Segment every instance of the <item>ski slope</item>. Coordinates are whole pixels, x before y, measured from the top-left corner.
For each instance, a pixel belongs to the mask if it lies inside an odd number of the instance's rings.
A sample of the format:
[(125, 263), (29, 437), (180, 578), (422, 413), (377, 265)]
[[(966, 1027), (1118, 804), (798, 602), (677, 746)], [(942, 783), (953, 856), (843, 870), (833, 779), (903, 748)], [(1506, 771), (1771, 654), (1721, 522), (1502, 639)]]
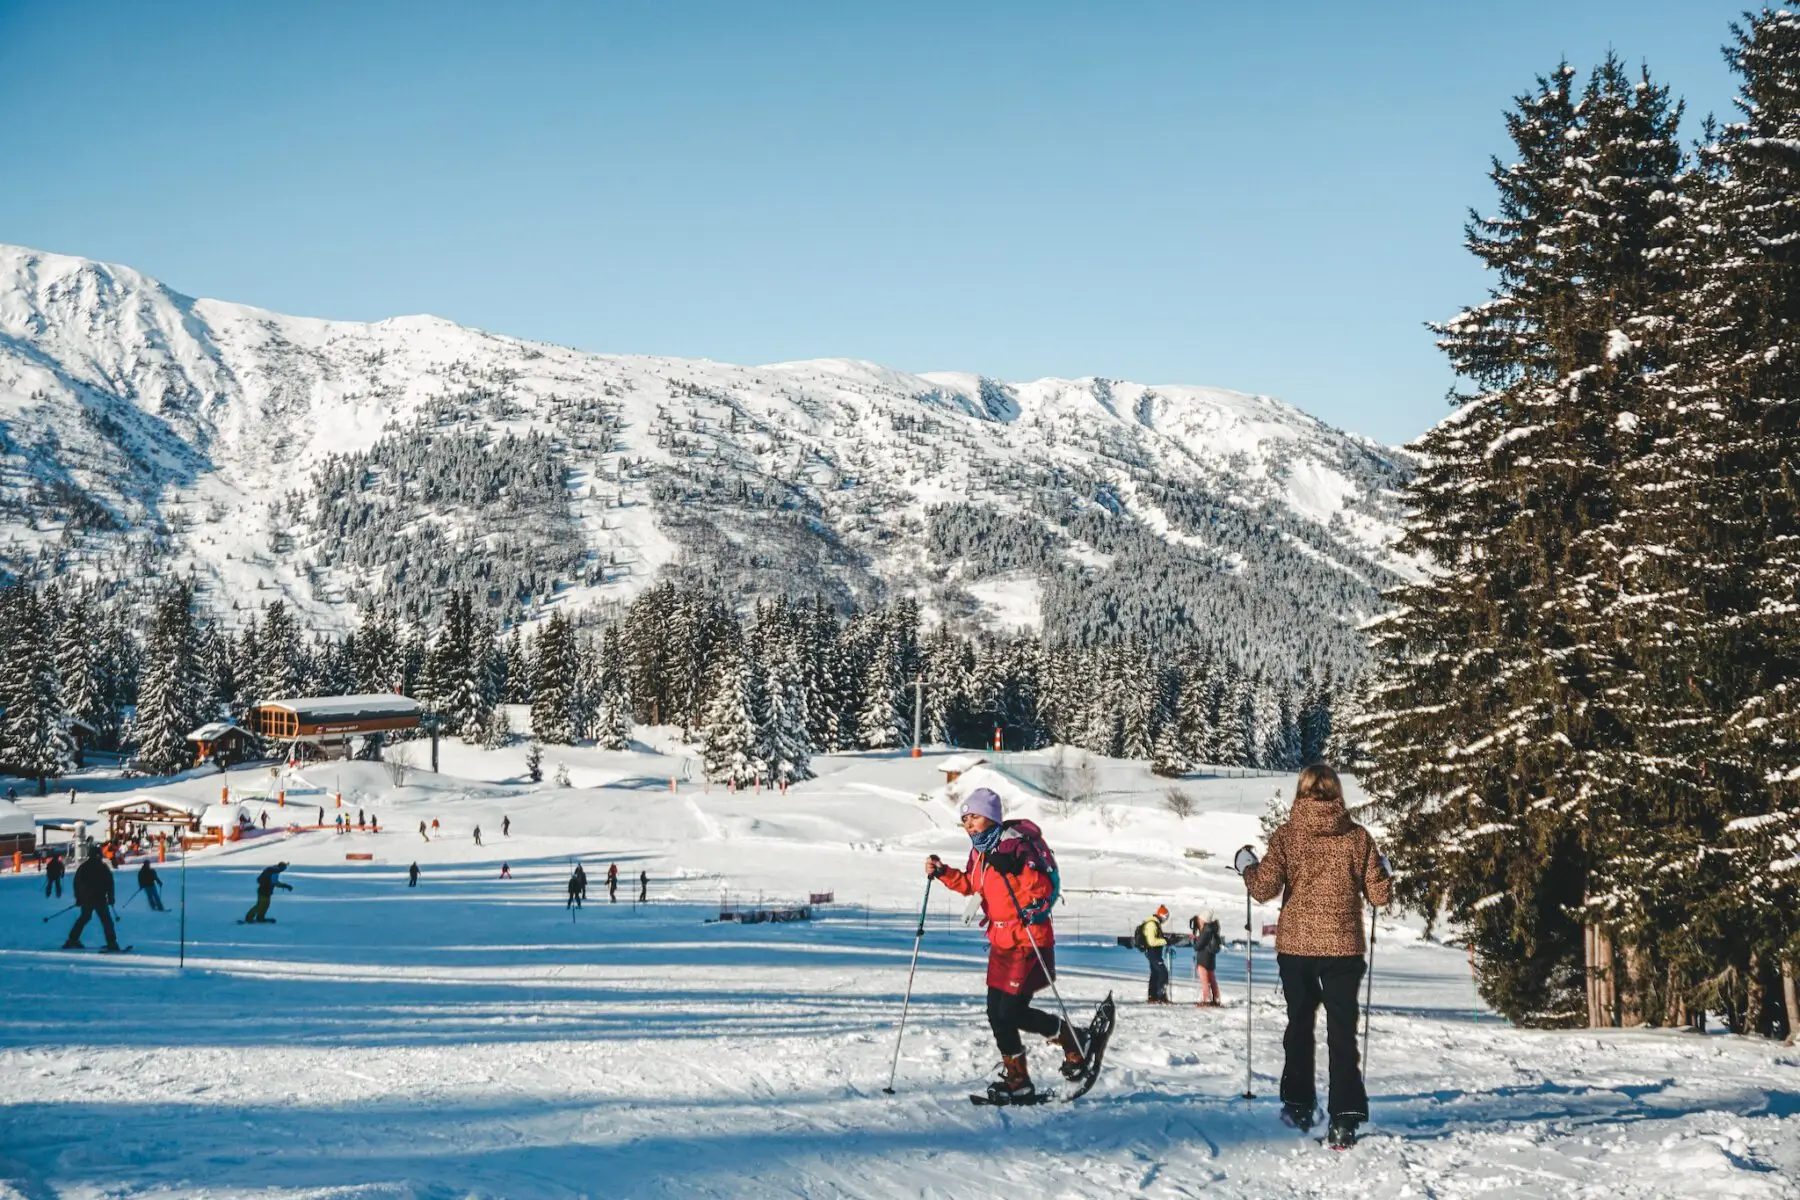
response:
[[(1357, 1149), (1334, 1154), (1276, 1121), (1280, 1018), (1271, 952), (1255, 951), (1256, 1000), (1247, 1014), (1242, 950), (1221, 959), (1226, 1009), (1196, 1009), (1188, 959), (1176, 968), (1176, 1006), (1144, 1007), (1144, 960), (1113, 943), (1160, 900), (1176, 917), (1216, 907), (1229, 932), (1243, 923), (1243, 890), (1225, 865), (1258, 819), (1276, 779), (1187, 781), (1202, 811), (1181, 821), (1141, 765), (1095, 759), (1098, 795), (1075, 814), (1026, 801), (1060, 855), (1068, 895), (1057, 916), (1062, 992), (1080, 1010), (1112, 990), (1121, 1000), (1119, 1029), (1097, 1088), (1079, 1103), (1004, 1112), (968, 1104), (998, 1063), (982, 1013), (982, 935), (962, 922), (962, 898), (935, 890), (894, 1089), (884, 1096), (928, 853), (960, 857), (966, 845), (933, 770), (934, 760), (854, 755), (814, 760), (820, 776), (785, 795), (705, 791), (682, 781), (681, 753), (546, 750), (545, 777), (564, 759), (576, 788), (522, 782), (522, 753), (446, 746), (440, 776), (416, 771), (399, 787), (373, 763), (310, 771), (311, 780), (380, 815), (382, 833), (276, 832), (215, 850), (163, 865), (169, 914), (150, 914), (127, 872), (118, 877), (126, 958), (56, 951), (72, 914), (51, 921), (40, 875), (0, 877), (0, 1195), (25, 1197), (1112, 1196), (1794, 1196), (1800, 1193), (1800, 1053), (1758, 1040), (1652, 1031), (1550, 1033), (1514, 1030), (1480, 1008), (1462, 952), (1422, 941), (1410, 924), (1384, 925), (1377, 951), (1370, 1080), (1373, 1120)], [(837, 896), (807, 924), (716, 924), (720, 903), (791, 902), (828, 889)], [(96, 774), (76, 781), (80, 793), (25, 803), (61, 818), (142, 787)], [(258, 869), (291, 861), (268, 926), (239, 926)], [(563, 887), (574, 859), (591, 877), (588, 906), (567, 911)], [(1246, 1016), (1255, 1017), (1254, 1100), (1244, 1100)], [(217, 775), (164, 784), (168, 790), (217, 796)], [(271, 827), (317, 810), (309, 795), (272, 812)], [(1054, 1079), (1054, 1052), (1032, 1048), (1039, 1083)], [(620, 903), (606, 904), (603, 875), (617, 862)], [(632, 905), (638, 871), (651, 875), (651, 903)], [(1025, 779), (1044, 757), (1025, 755), (1005, 766)], [(256, 771), (227, 777), (240, 794), (261, 786)], [(187, 963), (176, 968), (184, 885)]]

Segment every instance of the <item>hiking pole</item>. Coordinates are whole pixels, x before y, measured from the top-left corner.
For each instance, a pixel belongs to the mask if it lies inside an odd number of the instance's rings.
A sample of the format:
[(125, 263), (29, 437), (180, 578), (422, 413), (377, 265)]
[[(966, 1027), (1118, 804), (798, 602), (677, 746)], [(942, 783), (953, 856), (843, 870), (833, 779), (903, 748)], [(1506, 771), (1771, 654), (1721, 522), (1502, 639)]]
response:
[(143, 889), (140, 887), (137, 891), (132, 894), (121, 908), (128, 907), (130, 903), (136, 899), (138, 895), (142, 893)]
[(1246, 1086), (1242, 1098), (1249, 1100), (1255, 1098), (1253, 1087), (1253, 1023), (1254, 1001), (1252, 923), (1252, 897), (1246, 884), (1246, 916), (1245, 920), (1246, 940)]
[(1377, 927), (1377, 908), (1371, 901), (1370, 910), (1368, 972), (1365, 983), (1365, 996), (1363, 1022), (1362, 1068), (1366, 1088), (1369, 1038), (1369, 1022), (1372, 1000), (1373, 966)]
[(933, 879), (927, 877), (911, 961), (903, 1002), (903, 1006), (890, 1073), (889, 1083), (883, 1090), (885, 1094), (893, 1095), (899, 1055), (910, 1002), (910, 995), (913, 985), (920, 948), (925, 930), (926, 917)]
[(77, 907), (77, 903), (71, 903), (71, 904), (42, 918), (42, 922), (45, 923)]
[[(1030, 925), (1026, 921), (1009, 879), (1002, 872), (998, 872), (1029, 940), (1040, 968), (1044, 973), (1061, 1012), (1064, 1023), (1071, 1031), (1075, 1031), (1083, 1058), (1087, 1057), (1089, 1049), (1084, 1031), (1079, 1031), (1070, 1017), (1066, 1004), (1061, 996), (1053, 974), (1046, 963)], [(984, 852), (983, 859), (985, 865), (987, 856)], [(986, 864), (991, 871), (991, 864)]]

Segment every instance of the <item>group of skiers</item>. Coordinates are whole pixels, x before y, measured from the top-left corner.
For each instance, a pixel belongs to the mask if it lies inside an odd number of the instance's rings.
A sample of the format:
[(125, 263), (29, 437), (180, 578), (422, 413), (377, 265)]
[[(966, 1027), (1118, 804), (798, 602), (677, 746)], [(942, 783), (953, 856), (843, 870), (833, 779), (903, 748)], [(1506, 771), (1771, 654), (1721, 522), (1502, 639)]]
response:
[(1150, 969), (1147, 1003), (1170, 1004), (1167, 952), (1183, 943), (1192, 947), (1194, 960), (1194, 972), (1201, 996), (1199, 1004), (1206, 1007), (1219, 1007), (1221, 1002), (1215, 970), (1217, 956), (1224, 944), (1220, 923), (1212, 910), (1190, 917), (1188, 935), (1166, 933), (1164, 924), (1170, 916), (1167, 906), (1161, 906), (1134, 931), (1131, 945), (1146, 955)]
[[(586, 899), (587, 877), (583, 866), (577, 862), (567, 883), (567, 901), (564, 908), (581, 908)], [(611, 863), (606, 874), (606, 881), (609, 903), (616, 903), (619, 875), (617, 864)], [(638, 903), (647, 903), (649, 878), (646, 870), (640, 871)]]
[[(1352, 1145), (1369, 1112), (1357, 1046), (1358, 988), (1367, 968), (1362, 906), (1384, 906), (1391, 900), (1390, 872), (1371, 835), (1348, 816), (1338, 774), (1328, 765), (1315, 764), (1300, 771), (1289, 817), (1271, 836), (1264, 858), (1245, 845), (1232, 863), (1254, 901), (1283, 900), (1275, 947), (1288, 1018), (1280, 1092), (1283, 1122), (1307, 1130), (1316, 1123), (1315, 1022), (1321, 1005), (1327, 1017), (1329, 1143), (1338, 1149)], [(979, 787), (961, 801), (959, 816), (972, 845), (965, 866), (958, 871), (933, 854), (925, 862), (926, 874), (957, 893), (979, 897), (990, 948), (986, 980), (988, 1021), (1002, 1059), (999, 1079), (988, 1086), (987, 1103), (1032, 1103), (1039, 1097), (1028, 1070), (1023, 1033), (1037, 1034), (1061, 1048), (1063, 1075), (1077, 1078), (1097, 1049), (1087, 1028), (1072, 1025), (1069, 1018), (1031, 1007), (1032, 998), (1056, 979), (1051, 911), (1059, 891), (1054, 859), (1037, 826), (1028, 820), (1003, 820), (999, 795)], [(1219, 1003), (1214, 964), (1222, 943), (1218, 919), (1209, 912), (1190, 918), (1189, 927), (1204, 1003)], [(1160, 906), (1133, 938), (1151, 960), (1150, 1002), (1167, 1003), (1168, 908)]]

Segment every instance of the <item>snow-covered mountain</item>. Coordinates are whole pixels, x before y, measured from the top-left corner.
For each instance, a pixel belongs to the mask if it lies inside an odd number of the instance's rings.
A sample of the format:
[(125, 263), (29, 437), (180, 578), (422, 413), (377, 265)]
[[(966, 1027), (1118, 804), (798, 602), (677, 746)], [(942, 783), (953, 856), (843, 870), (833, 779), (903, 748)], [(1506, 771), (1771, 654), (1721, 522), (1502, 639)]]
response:
[(127, 580), (192, 569), (220, 612), (284, 596), (321, 625), (348, 625), (358, 606), (383, 598), (427, 614), (452, 586), (474, 586), (498, 613), (626, 600), (669, 567), (709, 571), (742, 593), (877, 598), (910, 592), (943, 617), (1087, 635), (1138, 630), (1159, 638), (1194, 631), (1222, 642), (1301, 636), (1354, 654), (1353, 621), (1373, 610), (1376, 590), (1411, 566), (1393, 551), (1405, 453), (1333, 429), (1274, 399), (1220, 390), (1090, 379), (1007, 383), (968, 373), (910, 374), (866, 362), (834, 359), (746, 367), (696, 360), (591, 353), (485, 333), (426, 316), (365, 324), (302, 318), (182, 295), (126, 267), (0, 245), (0, 560), (8, 570), (85, 571)]

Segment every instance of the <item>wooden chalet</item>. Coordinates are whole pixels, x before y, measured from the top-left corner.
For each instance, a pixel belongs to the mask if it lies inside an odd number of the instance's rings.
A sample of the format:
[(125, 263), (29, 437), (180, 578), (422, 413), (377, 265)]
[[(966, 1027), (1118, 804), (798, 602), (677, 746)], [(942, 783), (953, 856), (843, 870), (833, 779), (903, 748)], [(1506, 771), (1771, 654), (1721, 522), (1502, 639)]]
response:
[(986, 758), (977, 754), (958, 754), (945, 759), (938, 768), (946, 776), (946, 784), (954, 783), (965, 773), (986, 763)]
[(172, 834), (198, 834), (201, 830), (201, 819), (210, 806), (208, 801), (181, 797), (140, 795), (126, 797), (98, 805), (98, 811), (108, 822), (108, 840), (123, 840), (134, 826), (143, 826), (153, 831), (163, 826)]
[(422, 707), (418, 701), (397, 694), (375, 694), (268, 700), (255, 705), (250, 712), (250, 725), (255, 734), (283, 743), (315, 746), (325, 756), (348, 756), (351, 739), (395, 731), (415, 729), (421, 725)]
[(197, 762), (214, 761), (223, 767), (254, 757), (256, 751), (255, 736), (248, 731), (230, 722), (211, 722), (187, 734), (186, 740), (196, 745)]

